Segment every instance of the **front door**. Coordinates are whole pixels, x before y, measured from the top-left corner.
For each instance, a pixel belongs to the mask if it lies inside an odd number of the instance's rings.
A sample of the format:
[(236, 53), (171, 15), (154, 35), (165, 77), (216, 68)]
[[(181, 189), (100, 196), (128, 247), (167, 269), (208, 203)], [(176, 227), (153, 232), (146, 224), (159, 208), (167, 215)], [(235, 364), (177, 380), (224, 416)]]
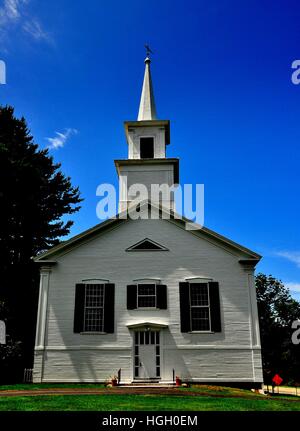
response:
[(159, 331), (136, 331), (134, 335), (135, 344), (134, 347), (134, 379), (149, 379), (160, 378), (160, 335)]
[(140, 368), (139, 373), (139, 377), (143, 378), (144, 379), (150, 378), (155, 378), (156, 376), (156, 361), (155, 346), (151, 345), (143, 345), (139, 346), (139, 358), (140, 362), (139, 366)]

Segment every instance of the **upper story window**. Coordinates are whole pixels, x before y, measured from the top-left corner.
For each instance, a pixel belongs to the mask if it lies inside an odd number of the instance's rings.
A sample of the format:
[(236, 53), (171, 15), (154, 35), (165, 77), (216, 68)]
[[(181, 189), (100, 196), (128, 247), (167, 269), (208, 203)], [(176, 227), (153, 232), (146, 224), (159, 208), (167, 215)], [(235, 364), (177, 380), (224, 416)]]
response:
[(140, 138), (140, 155), (141, 159), (152, 158), (154, 158), (154, 138), (152, 137), (144, 137)]

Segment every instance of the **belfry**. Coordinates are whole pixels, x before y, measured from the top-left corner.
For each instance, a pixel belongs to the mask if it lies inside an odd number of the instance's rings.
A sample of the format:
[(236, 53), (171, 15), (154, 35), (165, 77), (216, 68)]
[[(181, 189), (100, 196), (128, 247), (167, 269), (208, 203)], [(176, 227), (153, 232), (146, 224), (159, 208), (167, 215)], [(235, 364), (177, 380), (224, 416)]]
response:
[[(124, 123), (126, 138), (128, 146), (128, 158), (123, 160), (115, 160), (115, 164), (120, 182), (120, 194), (119, 211), (125, 210), (135, 198), (135, 194), (130, 193), (129, 188), (135, 184), (144, 184), (147, 190), (147, 196), (150, 200), (152, 184), (172, 186), (179, 183), (179, 160), (176, 158), (167, 158), (166, 153), (166, 149), (170, 142), (170, 120), (161, 120), (157, 118), (150, 66), (151, 60), (148, 55), (145, 60), (145, 71), (137, 121), (125, 121)], [(162, 195), (161, 199), (159, 203), (167, 208), (174, 209), (174, 196), (172, 192), (170, 195)]]

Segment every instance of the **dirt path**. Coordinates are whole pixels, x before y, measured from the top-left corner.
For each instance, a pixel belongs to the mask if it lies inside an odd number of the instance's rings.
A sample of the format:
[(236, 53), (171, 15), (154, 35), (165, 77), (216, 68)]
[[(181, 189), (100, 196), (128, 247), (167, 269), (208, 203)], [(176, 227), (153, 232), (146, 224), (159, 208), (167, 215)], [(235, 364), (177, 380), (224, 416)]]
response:
[[(169, 395), (176, 396), (189, 395), (193, 396), (198, 395), (205, 395), (210, 396), (210, 394), (205, 392), (202, 393), (197, 391), (183, 391), (173, 387), (169, 388), (150, 388), (140, 387), (142, 388), (134, 387), (117, 387), (108, 389), (102, 388), (96, 389), (82, 388), (78, 389), (70, 388), (51, 388), (28, 390), (6, 390), (0, 391), (0, 397), (15, 396), (30, 396), (53, 395)], [(217, 396), (222, 396), (218, 394)]]

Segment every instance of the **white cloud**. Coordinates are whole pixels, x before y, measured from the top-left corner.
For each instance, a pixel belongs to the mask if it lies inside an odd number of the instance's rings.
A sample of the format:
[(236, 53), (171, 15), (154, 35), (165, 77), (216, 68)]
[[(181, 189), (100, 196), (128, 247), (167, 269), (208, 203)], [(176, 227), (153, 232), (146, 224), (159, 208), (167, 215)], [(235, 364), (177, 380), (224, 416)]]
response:
[(9, 37), (12, 31), (20, 30), (29, 35), (36, 41), (44, 41), (52, 43), (53, 41), (49, 34), (43, 29), (41, 24), (37, 18), (31, 16), (27, 7), (31, 0), (4, 0), (0, 9), (0, 41), (2, 49), (6, 49), (9, 41)]
[(6, 17), (8, 19), (15, 19), (19, 17), (20, 16), (19, 9), (19, 4), (20, 4), (19, 0), (5, 0), (4, 3), (4, 5), (2, 11), (2, 16)]
[(28, 20), (23, 24), (22, 29), (36, 40), (44, 40), (48, 42), (52, 42), (52, 39), (49, 34), (44, 31), (41, 25), (37, 19), (31, 19), (33, 20)]
[(296, 293), (300, 293), (300, 281), (299, 283), (297, 282), (284, 282), (283, 284), (292, 292)]
[(4, 0), (2, 7), (0, 9), (0, 23), (3, 30), (3, 26), (7, 26), (13, 22), (17, 21), (21, 16), (21, 10), (23, 5), (28, 3), (28, 0)]
[(56, 137), (55, 135), (52, 139), (51, 137), (45, 139), (49, 142), (49, 144), (48, 148), (53, 149), (63, 148), (67, 141), (72, 135), (76, 135), (78, 132), (78, 130), (73, 128), (67, 128), (62, 132), (55, 132)]
[(300, 268), (300, 252), (298, 251), (279, 251), (281, 252), (276, 252), (276, 255), (282, 257), (283, 257), (294, 263)]

